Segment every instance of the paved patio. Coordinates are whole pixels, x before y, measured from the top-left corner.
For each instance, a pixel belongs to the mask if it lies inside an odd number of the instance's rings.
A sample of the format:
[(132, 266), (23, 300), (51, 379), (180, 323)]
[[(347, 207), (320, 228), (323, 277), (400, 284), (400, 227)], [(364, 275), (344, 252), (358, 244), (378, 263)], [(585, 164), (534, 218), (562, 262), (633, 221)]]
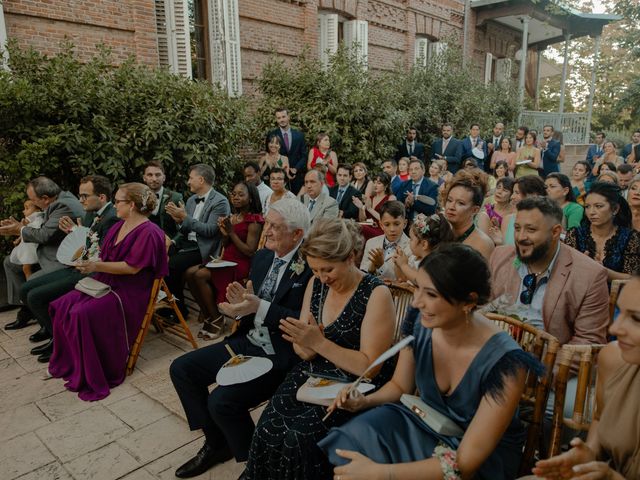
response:
[[(173, 359), (191, 349), (187, 343), (174, 337), (156, 334), (151, 328), (144, 344), (134, 374), (113, 390), (110, 396), (100, 402), (83, 402), (75, 394), (64, 389), (63, 381), (58, 379), (45, 380), (46, 365), (39, 364), (29, 352), (34, 345), (27, 338), (38, 329), (36, 325), (17, 331), (4, 331), (4, 325), (15, 319), (16, 310), (0, 314), (0, 434), (0, 480), (45, 480), (91, 479), (98, 480), (131, 480), (174, 479), (174, 470), (195, 454), (201, 446), (203, 441), (199, 432), (190, 432), (183, 419), (135, 386), (136, 381), (148, 377), (168, 379), (168, 366)], [(244, 467), (232, 460), (198, 477), (202, 479), (235, 480)], [(196, 321), (190, 320), (191, 331), (197, 330)]]

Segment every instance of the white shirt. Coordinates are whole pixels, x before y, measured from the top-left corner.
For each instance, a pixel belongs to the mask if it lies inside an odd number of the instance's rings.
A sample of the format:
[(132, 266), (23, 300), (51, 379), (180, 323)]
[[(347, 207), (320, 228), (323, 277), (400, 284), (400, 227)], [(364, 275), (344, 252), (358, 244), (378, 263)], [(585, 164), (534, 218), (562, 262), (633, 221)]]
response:
[[(267, 355), (273, 355), (275, 354), (268, 329), (264, 324), (264, 320), (272, 303), (260, 298), (260, 305), (254, 317), (254, 328), (249, 331), (246, 338), (253, 344), (262, 348)], [(275, 260), (279, 258), (285, 262), (279, 270), (273, 292), (277, 291), (280, 283), (285, 274), (289, 269), (287, 266), (297, 252), (302, 240), (291, 251), (282, 257), (275, 255), (270, 268), (265, 277), (267, 278), (273, 267)]]
[[(195, 209), (192, 218), (197, 221), (199, 221), (206, 202), (212, 190), (213, 189), (209, 189), (205, 195), (198, 198), (202, 198), (205, 200), (196, 203)], [(197, 236), (196, 232), (192, 231), (188, 233), (188, 240), (193, 241), (197, 241)]]
[(266, 183), (262, 182), (255, 188), (257, 188), (259, 195), (261, 204), (264, 205), (267, 198), (273, 191)]

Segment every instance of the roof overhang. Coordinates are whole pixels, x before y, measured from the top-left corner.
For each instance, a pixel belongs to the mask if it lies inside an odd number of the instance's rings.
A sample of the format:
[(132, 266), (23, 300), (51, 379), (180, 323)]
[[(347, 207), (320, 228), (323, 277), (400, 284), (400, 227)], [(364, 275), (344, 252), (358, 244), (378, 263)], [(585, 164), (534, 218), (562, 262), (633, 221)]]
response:
[(521, 32), (523, 28), (521, 19), (525, 16), (529, 18), (528, 41), (529, 48), (543, 49), (550, 45), (565, 41), (565, 34), (570, 34), (571, 38), (600, 35), (605, 25), (620, 20), (621, 16), (609, 14), (584, 13), (567, 6), (548, 0), (471, 0), (471, 7), (476, 13), (476, 26), (481, 26), (490, 20)]

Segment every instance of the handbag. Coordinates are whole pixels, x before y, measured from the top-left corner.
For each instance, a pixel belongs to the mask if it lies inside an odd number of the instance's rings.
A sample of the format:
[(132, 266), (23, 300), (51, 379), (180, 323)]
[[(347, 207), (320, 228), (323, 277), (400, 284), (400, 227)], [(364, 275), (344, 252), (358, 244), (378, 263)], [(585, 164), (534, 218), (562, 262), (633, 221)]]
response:
[[(325, 378), (318, 378), (311, 375), (307, 380), (296, 392), (296, 399), (301, 402), (309, 403), (324, 406), (330, 406), (343, 388), (352, 385), (353, 382), (342, 382)], [(375, 388), (374, 384), (366, 383), (361, 383), (357, 388), (360, 393), (364, 394)]]
[(111, 292), (111, 287), (104, 283), (94, 279), (90, 277), (84, 277), (75, 284), (75, 289), (88, 295), (94, 298), (100, 298), (106, 295)]
[(461, 438), (465, 431), (453, 421), (445, 415), (424, 403), (420, 397), (412, 395), (403, 394), (400, 399), (401, 403), (417, 416), (432, 430), (436, 433), (446, 436), (456, 437)]

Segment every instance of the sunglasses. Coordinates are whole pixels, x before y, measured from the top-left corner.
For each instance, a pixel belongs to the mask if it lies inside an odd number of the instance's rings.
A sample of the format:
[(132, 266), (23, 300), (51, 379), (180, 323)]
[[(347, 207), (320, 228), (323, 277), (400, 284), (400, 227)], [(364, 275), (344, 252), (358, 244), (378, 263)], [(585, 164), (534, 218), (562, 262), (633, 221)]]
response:
[(529, 274), (524, 277), (523, 281), (523, 285), (527, 288), (520, 294), (520, 302), (525, 305), (530, 305), (533, 299), (534, 294), (536, 289), (537, 283), (536, 274)]

